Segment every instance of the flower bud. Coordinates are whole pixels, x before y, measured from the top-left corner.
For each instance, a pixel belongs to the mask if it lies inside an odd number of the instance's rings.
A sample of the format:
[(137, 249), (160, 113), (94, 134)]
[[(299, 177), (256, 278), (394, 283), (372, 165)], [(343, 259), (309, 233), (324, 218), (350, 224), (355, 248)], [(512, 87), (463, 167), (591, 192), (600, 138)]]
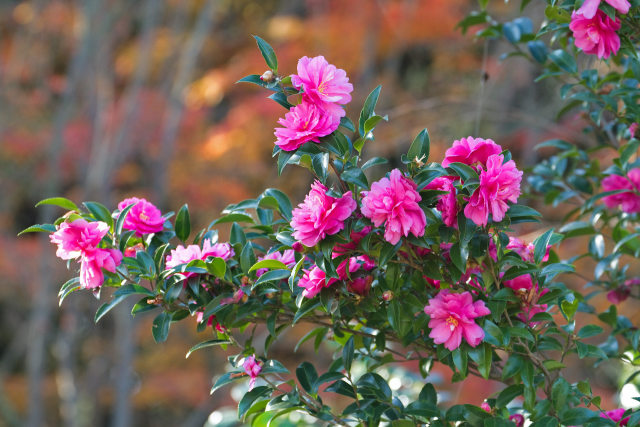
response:
[(264, 72), (260, 77), (261, 80), (266, 83), (270, 83), (274, 81), (275, 79), (275, 74), (270, 70), (268, 70)]
[(305, 249), (301, 242), (296, 242), (292, 245), (292, 249), (297, 252), (300, 253), (304, 252)]
[(382, 297), (384, 301), (391, 301), (394, 297), (394, 295), (392, 291), (388, 290), (383, 293)]

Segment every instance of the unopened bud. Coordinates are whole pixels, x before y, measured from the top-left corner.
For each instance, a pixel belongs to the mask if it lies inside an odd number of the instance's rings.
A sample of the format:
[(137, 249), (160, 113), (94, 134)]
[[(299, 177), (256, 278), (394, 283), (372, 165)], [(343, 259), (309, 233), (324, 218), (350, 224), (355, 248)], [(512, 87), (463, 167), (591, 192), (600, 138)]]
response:
[(270, 83), (274, 81), (275, 77), (275, 74), (270, 70), (268, 70), (264, 72), (260, 77), (261, 80), (266, 83)]
[(242, 286), (247, 286), (249, 283), (249, 278), (248, 276), (244, 276), (241, 278), (241, 282)]
[(296, 242), (292, 245), (292, 249), (297, 252), (300, 253), (304, 252), (304, 247), (300, 242)]
[(394, 297), (393, 291), (387, 290), (382, 295), (383, 300), (386, 301), (391, 301)]

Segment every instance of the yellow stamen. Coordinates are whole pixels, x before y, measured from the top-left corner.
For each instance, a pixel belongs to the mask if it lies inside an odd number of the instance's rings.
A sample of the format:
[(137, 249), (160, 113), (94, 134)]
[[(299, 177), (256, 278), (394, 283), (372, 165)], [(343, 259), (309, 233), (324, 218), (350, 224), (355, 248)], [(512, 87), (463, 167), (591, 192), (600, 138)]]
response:
[(449, 324), (451, 331), (453, 331), (458, 325), (459, 324), (457, 318), (456, 320), (453, 316), (449, 316), (446, 320), (446, 323)]

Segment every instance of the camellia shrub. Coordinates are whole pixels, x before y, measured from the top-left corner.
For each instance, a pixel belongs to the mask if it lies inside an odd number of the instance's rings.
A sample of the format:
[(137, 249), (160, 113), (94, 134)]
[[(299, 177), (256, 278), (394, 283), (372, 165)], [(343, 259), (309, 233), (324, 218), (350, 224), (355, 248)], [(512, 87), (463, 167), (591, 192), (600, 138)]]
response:
[[(640, 253), (640, 163), (638, 156), (637, 122), (640, 117), (639, 2), (623, 0), (548, 1), (542, 26), (537, 30), (527, 16), (499, 23), (488, 14), (486, 0), (459, 25), (465, 31), (474, 26), (479, 38), (505, 38), (513, 47), (512, 55), (527, 57), (539, 66), (541, 78), (561, 79), (561, 96), (568, 102), (559, 114), (571, 114), (583, 122), (588, 142), (580, 145), (558, 139), (539, 144), (553, 154), (525, 175), (500, 143), (479, 134), (454, 140), (442, 159), (430, 157), (430, 137), (426, 129), (415, 136), (399, 167), (374, 180), (365, 173), (371, 166), (387, 164), (387, 159), (364, 156), (377, 124), (388, 119), (374, 113), (381, 87), (373, 89), (354, 121), (344, 111), (354, 89), (345, 71), (320, 56), (301, 58), (292, 76), (280, 72), (274, 50), (262, 39), (255, 37), (269, 70), (240, 80), (261, 86), (287, 110), (276, 126), (273, 155), (279, 172), (291, 164), (307, 168), (315, 179), (303, 201), (294, 204), (284, 193), (271, 187), (255, 198), (230, 205), (205, 230), (192, 230), (187, 206), (165, 215), (147, 199), (127, 198), (113, 211), (96, 202), (85, 202), (81, 207), (62, 197), (40, 201), (69, 210), (52, 224), (35, 225), (24, 231), (48, 231), (60, 257), (78, 274), (60, 288), (60, 302), (77, 289), (109, 294), (95, 316), (97, 322), (126, 297), (139, 298), (131, 313), (155, 312), (152, 333), (157, 343), (166, 340), (172, 323), (196, 316), (199, 330), (211, 329), (213, 338), (195, 345), (188, 353), (213, 345), (236, 350), (227, 373), (216, 379), (211, 392), (234, 382), (248, 381), (248, 390), (239, 403), (237, 416), (263, 426), (288, 413), (299, 410), (328, 425), (535, 426), (589, 426), (640, 425), (640, 411), (603, 407), (587, 381), (573, 383), (565, 378), (566, 357), (574, 354), (597, 365), (612, 358), (633, 368), (639, 364), (640, 330), (615, 308), (623, 299), (638, 297), (637, 257)], [(379, 372), (385, 365), (416, 360), (425, 379), (435, 361), (450, 367), (455, 382), (472, 375), (504, 383), (504, 387), (480, 405), (439, 406), (436, 387), (425, 380), (420, 393), (401, 400)], [(267, 355), (270, 346), (284, 330), (303, 322), (315, 326), (299, 341), (332, 342), (333, 358), (320, 373), (312, 360), (302, 361), (293, 373)], [(559, 231), (541, 229), (533, 242), (521, 240), (512, 226), (541, 219), (539, 213), (522, 201), (525, 190), (554, 206), (569, 206)], [(587, 251), (561, 261), (553, 248), (562, 241), (576, 238), (588, 239)], [(574, 274), (584, 280), (584, 289), (569, 289), (560, 279)], [(602, 292), (612, 304), (600, 313), (589, 301)], [(255, 327), (260, 323), (268, 331), (265, 342), (254, 347)], [(229, 242), (219, 242), (216, 226), (231, 223)], [(325, 404), (320, 393), (340, 395), (340, 409)], [(575, 264), (586, 258), (596, 267), (575, 272)], [(577, 311), (591, 321), (576, 328)]]

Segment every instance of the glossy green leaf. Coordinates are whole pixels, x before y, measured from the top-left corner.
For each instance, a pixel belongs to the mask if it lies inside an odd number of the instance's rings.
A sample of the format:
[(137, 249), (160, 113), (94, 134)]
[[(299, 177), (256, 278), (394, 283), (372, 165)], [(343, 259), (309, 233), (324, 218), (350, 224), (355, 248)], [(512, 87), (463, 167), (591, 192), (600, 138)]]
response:
[(278, 66), (277, 58), (275, 53), (273, 49), (266, 41), (259, 37), (254, 35), (253, 37), (256, 41), (260, 51), (267, 65), (274, 73), (277, 72)]
[(55, 197), (44, 199), (38, 202), (35, 206), (36, 207), (43, 205), (50, 205), (57, 206), (70, 211), (75, 211), (79, 212), (80, 211), (78, 207), (75, 203), (68, 199), (63, 197)]

